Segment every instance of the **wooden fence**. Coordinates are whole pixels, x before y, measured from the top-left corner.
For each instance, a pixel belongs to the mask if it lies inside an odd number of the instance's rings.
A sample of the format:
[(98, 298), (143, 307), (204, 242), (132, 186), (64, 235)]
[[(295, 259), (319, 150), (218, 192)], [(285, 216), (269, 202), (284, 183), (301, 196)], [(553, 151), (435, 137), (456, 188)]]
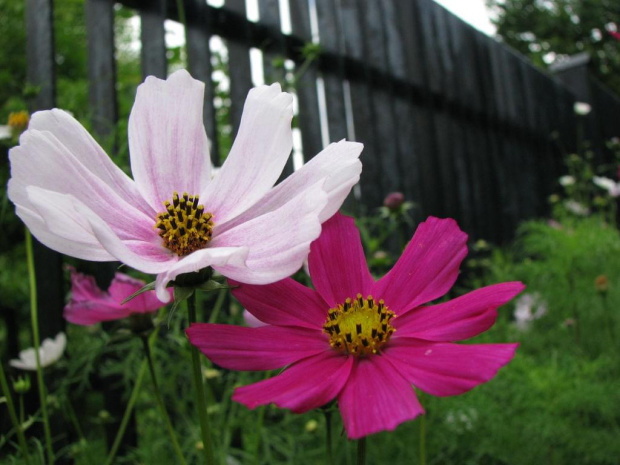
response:
[[(223, 8), (208, 6), (204, 0), (184, 0), (188, 65), (193, 76), (206, 82), (204, 121), (210, 141), (217, 141), (209, 38), (219, 35), (228, 49), (232, 127), (235, 132), (247, 92), (252, 86), (249, 49), (261, 49), (267, 82), (280, 75), (273, 58), (285, 57), (299, 66), (305, 59), (302, 48), (317, 38), (322, 52), (295, 84), (299, 110), (298, 119), (306, 161), (321, 150), (324, 140), (354, 139), (364, 143), (363, 170), (356, 209), (372, 212), (390, 191), (401, 191), (417, 204), (416, 216), (419, 220), (430, 214), (455, 218), (472, 237), (501, 242), (511, 237), (519, 220), (545, 214), (547, 196), (552, 193), (563, 167), (561, 147), (574, 151), (578, 121), (572, 109), (576, 96), (562, 82), (541, 72), (522, 57), (463, 22), (430, 0), (289, 0), (291, 34), (281, 33), (279, 0), (258, 0), (260, 22), (247, 20), (244, 0), (227, 0)], [(106, 136), (118, 118), (115, 81), (114, 0), (85, 0), (89, 79), (94, 131)], [(52, 0), (27, 0), (28, 82), (41, 88), (33, 103), (32, 111), (54, 107), (55, 88)], [(122, 4), (138, 10), (141, 20), (141, 62), (143, 75), (167, 76), (164, 19), (180, 20), (176, 0), (121, 0)], [(63, 303), (61, 257), (42, 247), (37, 248), (40, 299), (52, 307), (41, 325), (44, 335), (56, 334)], [(603, 139), (616, 135), (607, 118), (620, 112), (619, 100), (601, 98), (601, 92), (592, 93), (595, 110), (589, 117), (599, 148)], [(211, 153), (216, 164), (220, 161), (216, 142)], [(596, 113), (606, 116), (600, 125)]]

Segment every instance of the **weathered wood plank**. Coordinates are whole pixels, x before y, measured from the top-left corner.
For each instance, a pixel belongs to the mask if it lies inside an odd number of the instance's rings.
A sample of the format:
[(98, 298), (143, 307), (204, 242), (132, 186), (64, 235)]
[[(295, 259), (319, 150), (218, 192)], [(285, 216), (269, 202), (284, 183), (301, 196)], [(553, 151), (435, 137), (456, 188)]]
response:
[(167, 66), (165, 37), (164, 22), (166, 18), (166, 0), (153, 0), (140, 10), (141, 28), (141, 68), (143, 77), (152, 75), (165, 80), (167, 74)]
[[(304, 157), (306, 162), (322, 149), (319, 105), (318, 101), (317, 80), (318, 75), (316, 62), (309, 64), (302, 73), (298, 76), (296, 84), (296, 91), (299, 104), (299, 127), (301, 131)], [(306, 43), (312, 43), (309, 6), (307, 0), (290, 0), (291, 21), (292, 33), (300, 38)]]

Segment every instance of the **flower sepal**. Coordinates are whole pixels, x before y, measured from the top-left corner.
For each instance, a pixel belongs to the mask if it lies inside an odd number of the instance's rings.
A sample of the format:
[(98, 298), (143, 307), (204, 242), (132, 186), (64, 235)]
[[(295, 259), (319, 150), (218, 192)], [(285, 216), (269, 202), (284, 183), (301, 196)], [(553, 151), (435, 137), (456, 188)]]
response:
[(154, 281), (149, 283), (148, 283), (137, 291), (132, 294), (126, 298), (121, 302), (121, 305), (125, 304), (139, 295), (145, 292), (155, 290), (156, 286), (156, 282)]

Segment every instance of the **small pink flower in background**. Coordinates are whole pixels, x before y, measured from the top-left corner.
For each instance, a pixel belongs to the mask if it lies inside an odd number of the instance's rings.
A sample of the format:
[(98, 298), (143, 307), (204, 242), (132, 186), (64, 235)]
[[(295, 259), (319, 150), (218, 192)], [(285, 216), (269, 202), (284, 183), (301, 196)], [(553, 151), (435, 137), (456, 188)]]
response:
[(383, 203), (385, 207), (391, 210), (396, 210), (404, 203), (405, 199), (404, 194), (400, 192), (393, 192), (388, 194), (385, 198)]
[(608, 31), (610, 35), (616, 39), (616, 40), (620, 41), (620, 33), (615, 31)]
[(358, 231), (352, 219), (338, 214), (324, 224), (321, 236), (312, 244), (309, 259), (310, 276), (316, 290), (308, 288), (289, 278), (269, 285), (240, 285), (232, 291), (241, 304), (267, 326), (252, 328), (213, 324), (195, 324), (186, 330), (189, 340), (217, 365), (236, 370), (271, 370), (287, 367), (280, 375), (236, 390), (232, 399), (251, 408), (272, 403), (297, 413), (305, 412), (337, 399), (348, 437), (358, 438), (384, 430), (390, 430), (424, 412), (411, 385), (433, 395), (449, 396), (463, 393), (491, 379), (514, 355), (517, 344), (454, 344), (490, 329), (497, 316), (496, 308), (506, 303), (525, 287), (519, 282), (502, 283), (476, 290), (453, 300), (433, 305), (424, 305), (444, 295), (456, 281), (460, 264), (467, 253), (466, 237), (453, 220), (430, 218), (421, 224), (399, 260), (387, 275), (375, 282), (368, 270)]
[(620, 197), (620, 182), (617, 183), (611, 179), (605, 177), (593, 176), (593, 183), (602, 189), (606, 190), (609, 196), (615, 198)]
[[(116, 273), (114, 278), (107, 292), (100, 289), (97, 285), (93, 276), (89, 276), (78, 272), (71, 267), (71, 298), (64, 310), (64, 316), (67, 321), (77, 325), (93, 325), (100, 322), (116, 320), (128, 317), (133, 314), (151, 313), (156, 311), (164, 305), (157, 297), (154, 291), (143, 292), (124, 304), (122, 302), (144, 286), (144, 282), (122, 273)], [(165, 290), (171, 293), (170, 289)]]
[(292, 145), (293, 96), (281, 91), (279, 84), (257, 87), (249, 92), (238, 133), (228, 156), (217, 176), (213, 177), (203, 119), (204, 84), (192, 78), (186, 70), (179, 70), (164, 81), (150, 76), (138, 88), (128, 127), (132, 179), (116, 166), (84, 128), (66, 112), (57, 109), (35, 113), (18, 146), (10, 150), (11, 170), (8, 192), (19, 216), (37, 239), (52, 249), (71, 256), (92, 261), (120, 261), (144, 273), (157, 274), (156, 289), (161, 301), (170, 298), (165, 286), (179, 276), (211, 267), (223, 275), (242, 282), (261, 284), (273, 282), (290, 275), (300, 268), (312, 242), (320, 234), (321, 224), (336, 212), (359, 177), (361, 144), (343, 141), (332, 144), (288, 178), (274, 187), (290, 154)]
[[(57, 362), (63, 354), (66, 347), (66, 335), (61, 331), (54, 339), (48, 338), (44, 340), (39, 348), (39, 358), (41, 367), (45, 368)], [(32, 371), (36, 371), (36, 356), (34, 348), (30, 348), (20, 351), (18, 359), (9, 360), (10, 365), (21, 370)]]

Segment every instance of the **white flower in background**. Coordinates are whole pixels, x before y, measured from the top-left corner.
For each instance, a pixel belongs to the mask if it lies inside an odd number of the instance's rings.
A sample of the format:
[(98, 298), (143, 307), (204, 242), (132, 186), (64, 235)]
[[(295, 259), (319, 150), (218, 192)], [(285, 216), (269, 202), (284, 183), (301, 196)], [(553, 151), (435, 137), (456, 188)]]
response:
[(587, 216), (590, 212), (589, 208), (582, 204), (576, 201), (572, 200), (566, 200), (564, 203), (565, 208), (569, 211), (578, 216)]
[(572, 176), (568, 175), (564, 175), (559, 178), (559, 182), (562, 186), (566, 187), (567, 186), (571, 186), (575, 184), (575, 178)]
[(515, 324), (519, 330), (527, 330), (529, 327), (532, 321), (539, 319), (547, 313), (547, 306), (546, 302), (542, 300), (541, 296), (537, 293), (525, 294), (516, 299), (514, 312)]
[(584, 102), (575, 102), (574, 107), (574, 111), (576, 115), (583, 116), (588, 115), (591, 111), (592, 109), (590, 105)]
[(0, 125), (0, 140), (3, 139), (10, 139), (12, 138), (12, 134), (11, 127), (7, 125)]
[(593, 176), (593, 183), (599, 187), (606, 190), (610, 196), (615, 198), (620, 196), (620, 183), (617, 183), (611, 179), (605, 177)]
[[(41, 367), (44, 368), (53, 364), (58, 361), (64, 352), (66, 345), (66, 337), (64, 333), (60, 332), (55, 339), (45, 339), (39, 349), (39, 355)], [(31, 371), (36, 371), (36, 357), (34, 348), (29, 348), (19, 352), (19, 359), (10, 360), (10, 365), (19, 369)]]

